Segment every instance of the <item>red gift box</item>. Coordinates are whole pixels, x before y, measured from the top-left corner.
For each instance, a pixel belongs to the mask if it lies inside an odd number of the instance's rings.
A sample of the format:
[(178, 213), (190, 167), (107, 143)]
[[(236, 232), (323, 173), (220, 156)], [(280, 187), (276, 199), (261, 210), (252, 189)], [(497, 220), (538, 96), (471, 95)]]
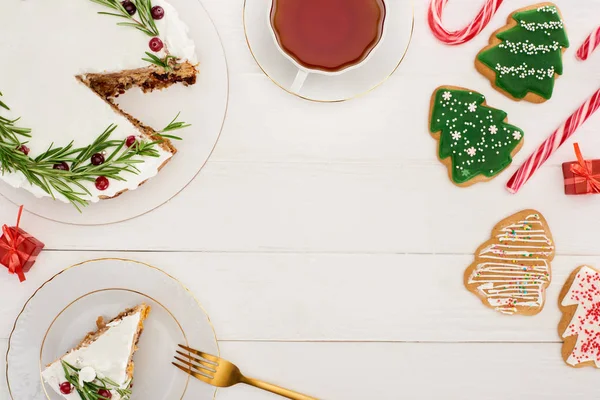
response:
[(584, 160), (578, 145), (576, 142), (574, 145), (577, 161), (564, 163), (562, 164), (564, 179), (565, 194), (570, 195), (578, 195), (596, 193), (600, 193), (600, 160)]
[(23, 207), (21, 206), (18, 213), (17, 224), (15, 227), (9, 227), (5, 224), (2, 228), (2, 235), (0, 238), (0, 263), (8, 268), (9, 272), (17, 275), (22, 283), (25, 279), (25, 273), (29, 271), (35, 262), (39, 254), (45, 245), (40, 241), (26, 232), (19, 228), (20, 220)]

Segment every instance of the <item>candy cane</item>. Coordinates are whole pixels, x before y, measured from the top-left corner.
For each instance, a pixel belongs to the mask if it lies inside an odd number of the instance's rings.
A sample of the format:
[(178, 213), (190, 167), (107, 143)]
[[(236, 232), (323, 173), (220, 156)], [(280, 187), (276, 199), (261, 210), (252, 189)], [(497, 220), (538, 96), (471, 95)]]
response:
[(471, 40), (485, 28), (504, 0), (486, 0), (486, 2), (472, 22), (461, 30), (453, 31), (449, 31), (444, 28), (442, 24), (442, 18), (443, 10), (449, 0), (431, 0), (428, 12), (428, 19), (429, 25), (435, 37), (446, 44), (453, 45), (461, 44)]
[(537, 149), (516, 172), (510, 179), (506, 185), (508, 190), (512, 193), (516, 193), (531, 177), (541, 166), (569, 137), (573, 135), (578, 128), (600, 107), (600, 89), (598, 89), (591, 98), (587, 101), (574, 113), (547, 139), (540, 145)]
[(598, 27), (589, 35), (581, 46), (578, 50), (576, 54), (576, 58), (584, 62), (589, 56), (600, 44), (600, 27)]

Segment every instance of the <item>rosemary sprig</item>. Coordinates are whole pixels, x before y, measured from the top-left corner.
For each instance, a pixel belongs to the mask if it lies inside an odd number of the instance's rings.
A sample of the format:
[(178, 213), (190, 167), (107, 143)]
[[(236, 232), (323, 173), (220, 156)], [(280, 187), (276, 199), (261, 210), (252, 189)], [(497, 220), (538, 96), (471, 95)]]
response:
[[(84, 197), (91, 196), (90, 191), (82, 184), (86, 182), (95, 182), (96, 178), (101, 176), (118, 181), (126, 181), (120, 174), (124, 173), (139, 174), (140, 172), (136, 165), (145, 162), (141, 157), (160, 157), (156, 146), (160, 141), (147, 142), (142, 140), (136, 145), (127, 149), (125, 145), (126, 140), (118, 141), (103, 140), (83, 148), (73, 149), (71, 144), (63, 148), (51, 148), (41, 156), (39, 161), (34, 160), (15, 148), (13, 143), (0, 143), (0, 162), (4, 171), (11, 172), (20, 171), (30, 183), (41, 188), (55, 200), (55, 192), (63, 196), (81, 211), (80, 207), (88, 204)], [(108, 144), (115, 146), (110, 155), (103, 164), (95, 166), (85, 157), (94, 153), (98, 149), (108, 149)], [(71, 168), (67, 171), (54, 169), (54, 165), (65, 161)], [(114, 130), (115, 126), (110, 126), (101, 137), (108, 139), (107, 135)]]
[(179, 123), (177, 120), (179, 117), (181, 113), (179, 112), (171, 122), (161, 131), (160, 130), (161, 133), (171, 131), (177, 130), (189, 127), (192, 125), (181, 121)]
[(164, 134), (167, 132), (171, 132), (177, 130), (183, 129), (191, 126), (191, 124), (188, 124), (182, 121), (177, 121), (180, 115), (180, 111), (175, 117), (164, 129), (157, 133), (158, 136), (175, 140), (182, 140), (182, 138), (180, 137), (168, 134)]
[(105, 390), (117, 392), (122, 400), (129, 400), (132, 393), (129, 388), (132, 381), (127, 381), (123, 388), (112, 380), (106, 377), (102, 378), (97, 377), (91, 382), (83, 382), (82, 386), (79, 381), (79, 373), (81, 369), (75, 367), (63, 360), (61, 362), (66, 379), (74, 388), (80, 396), (82, 400), (109, 400), (108, 398), (99, 394), (99, 390)]
[[(1, 107), (7, 110), (10, 110), (8, 106), (4, 103), (1, 100), (0, 102), (0, 107)], [(0, 94), (1, 97), (3, 95), (1, 91)]]
[[(50, 196), (56, 200), (56, 193), (63, 196), (79, 210), (88, 204), (85, 198), (92, 195), (84, 184), (88, 182), (94, 182), (100, 176), (119, 181), (125, 181), (123, 173), (139, 174), (141, 170), (136, 166), (144, 162), (144, 157), (160, 157), (158, 145), (163, 141), (159, 139), (151, 141), (139, 140), (134, 146), (126, 147), (126, 140), (111, 140), (110, 136), (118, 126), (112, 124), (88, 146), (75, 149), (73, 141), (64, 147), (55, 147), (52, 143), (46, 151), (33, 159), (25, 154), (21, 149), (23, 144), (18, 137), (31, 137), (30, 129), (18, 127), (14, 124), (19, 120), (11, 120), (0, 116), (0, 173), (21, 172), (31, 184), (39, 187)], [(160, 137), (181, 140), (179, 137), (161, 133), (185, 128), (191, 125), (177, 121), (179, 113), (164, 130), (156, 134)], [(104, 163), (96, 166), (89, 161), (94, 153), (109, 153)], [(55, 165), (63, 162), (69, 164), (69, 171), (54, 169)], [(9, 109), (3, 102), (3, 108)]]
[(149, 36), (158, 36), (159, 32), (154, 21), (152, 14), (152, 7), (151, 0), (133, 0), (137, 8), (141, 19), (144, 26), (149, 26), (153, 35)]
[(171, 65), (171, 60), (175, 60), (178, 58), (171, 55), (167, 55), (162, 59), (155, 55), (146, 51), (147, 58), (142, 58), (143, 61), (146, 61), (159, 67), (164, 69), (166, 71), (170, 73), (173, 69)]
[(120, 22), (116, 25), (123, 26), (127, 26), (132, 27), (152, 37), (159, 36), (159, 32), (152, 17), (151, 10), (152, 9), (151, 0), (132, 0), (138, 11), (141, 20), (136, 19), (127, 12), (119, 0), (89, 0), (95, 3), (105, 6), (115, 11), (112, 12), (98, 12), (98, 14), (112, 16), (129, 20), (126, 22)]
[[(0, 116), (0, 140), (8, 139), (16, 143), (18, 148), (22, 144), (19, 140), (17, 136), (31, 137), (30, 133), (31, 129), (16, 126), (16, 124), (19, 120), (19, 118), (12, 120), (10, 120), (4, 117)], [(0, 107), (6, 110), (11, 110), (4, 102), (0, 101)], [(0, 97), (2, 94), (0, 91)]]

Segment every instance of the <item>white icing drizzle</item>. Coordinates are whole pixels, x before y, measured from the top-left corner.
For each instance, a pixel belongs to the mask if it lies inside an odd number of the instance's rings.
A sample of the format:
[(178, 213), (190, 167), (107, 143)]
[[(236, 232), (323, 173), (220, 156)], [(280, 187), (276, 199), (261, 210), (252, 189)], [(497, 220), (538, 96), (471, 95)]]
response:
[(519, 307), (542, 307), (545, 289), (550, 284), (550, 268), (549, 261), (553, 258), (554, 247), (545, 227), (538, 214), (533, 214), (517, 222), (501, 228), (498, 234), (492, 239), (490, 244), (482, 249), (476, 257), (479, 261), (468, 279), (468, 283), (477, 285), (478, 292), (495, 310), (507, 314), (513, 314), (517, 312)]
[(568, 364), (573, 366), (590, 361), (593, 361), (596, 367), (600, 368), (600, 272), (584, 265), (579, 271), (574, 279), (568, 292), (562, 300), (561, 304), (564, 306), (571, 306), (576, 305), (577, 307), (569, 324), (562, 335), (563, 339), (570, 336), (577, 336), (576, 344), (566, 360)]

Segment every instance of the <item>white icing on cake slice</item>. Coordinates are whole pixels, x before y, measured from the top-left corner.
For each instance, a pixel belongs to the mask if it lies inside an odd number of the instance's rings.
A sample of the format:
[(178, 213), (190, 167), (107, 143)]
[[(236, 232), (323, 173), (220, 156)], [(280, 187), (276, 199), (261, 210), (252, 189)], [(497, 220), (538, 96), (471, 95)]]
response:
[[(149, 36), (131, 27), (117, 26), (126, 20), (97, 13), (112, 10), (89, 0), (3, 0), (0, 15), (0, 52), (4, 61), (0, 64), (0, 90), (3, 94), (2, 99), (12, 110), (1, 114), (8, 118), (21, 118), (17, 125), (32, 129), (32, 137), (27, 143), (32, 159), (41, 154), (52, 144), (56, 147), (65, 146), (74, 139), (74, 147), (82, 147), (90, 144), (113, 123), (118, 126), (110, 138), (121, 141), (132, 135), (140, 135), (139, 130), (126, 118), (118, 114), (102, 99), (76, 79), (77, 75), (93, 72), (116, 72), (152, 65), (142, 59), (149, 51)], [(152, 5), (165, 8), (164, 19), (154, 21), (170, 54), (193, 64), (197, 64), (194, 42), (188, 37), (188, 27), (182, 22), (176, 9), (165, 0), (152, 0)], [(111, 180), (107, 191), (97, 191), (94, 182), (83, 183), (92, 196), (84, 195), (86, 200), (96, 203), (101, 197), (112, 197), (126, 190), (136, 189), (141, 183), (156, 175), (160, 167), (171, 157), (171, 153), (157, 146), (159, 158), (143, 157), (144, 163), (135, 166), (140, 169), (139, 175), (123, 173), (124, 181)], [(38, 197), (50, 196), (40, 188), (29, 183), (21, 172), (5, 173), (0, 178), (12, 186), (26, 189)], [(58, 193), (57, 199), (68, 201)], [(164, 57), (164, 49), (157, 56)]]
[[(62, 394), (59, 387), (66, 379), (61, 360), (63, 360), (77, 368), (91, 367), (100, 376), (106, 377), (120, 385), (127, 385), (129, 381), (127, 370), (129, 362), (141, 317), (141, 310), (133, 314), (113, 323), (108, 324), (108, 329), (89, 345), (70, 352), (46, 368), (42, 373), (43, 380), (57, 393), (66, 399), (73, 400), (80, 400), (79, 394), (74, 390), (69, 394)], [(120, 396), (116, 392), (112, 392), (112, 400), (119, 400)]]

